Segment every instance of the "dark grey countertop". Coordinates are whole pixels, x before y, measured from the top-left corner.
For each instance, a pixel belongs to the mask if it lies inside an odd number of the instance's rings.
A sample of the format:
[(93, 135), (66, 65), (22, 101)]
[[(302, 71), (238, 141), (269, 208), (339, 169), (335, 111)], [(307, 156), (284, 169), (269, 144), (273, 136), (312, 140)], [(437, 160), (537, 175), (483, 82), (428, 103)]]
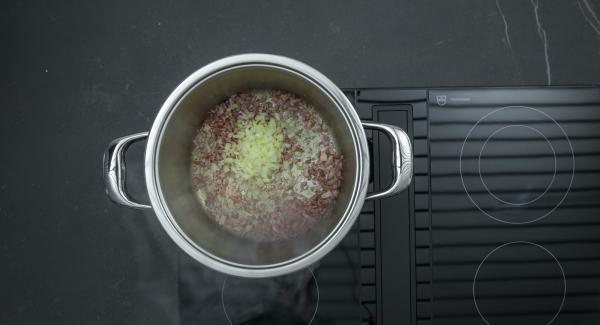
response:
[[(6, 2), (0, 14), (2, 29), (2, 69), (0, 146), (3, 150), (0, 165), (0, 324), (177, 324), (177, 263), (181, 256), (151, 213), (114, 206), (105, 196), (101, 170), (101, 154), (110, 139), (148, 129), (163, 100), (178, 83), (197, 68), (224, 56), (246, 52), (262, 52), (286, 55), (311, 64), (342, 87), (411, 87), (600, 84), (600, 0), (541, 0), (537, 1), (481, 0), (426, 0), (418, 1), (340, 1), (336, 3), (293, 1), (200, 2), (148, 1), (61, 2)], [(131, 150), (130, 181), (142, 199), (142, 145)]]

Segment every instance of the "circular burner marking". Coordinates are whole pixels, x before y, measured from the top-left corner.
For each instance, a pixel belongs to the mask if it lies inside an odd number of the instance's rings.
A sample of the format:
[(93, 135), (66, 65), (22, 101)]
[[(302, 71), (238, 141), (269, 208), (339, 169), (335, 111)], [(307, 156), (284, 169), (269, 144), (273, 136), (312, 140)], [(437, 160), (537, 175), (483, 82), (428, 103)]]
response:
[[(309, 271), (314, 282), (316, 289), (316, 296), (315, 309), (307, 325), (312, 324), (316, 316), (318, 310), (320, 299), (320, 295), (318, 282), (314, 273), (312, 269), (308, 267), (308, 271)], [(221, 304), (226, 318), (229, 324), (234, 325), (234, 324), (227, 310), (225, 301), (225, 297), (224, 293), (228, 277), (225, 277), (221, 289)]]
[[(503, 223), (516, 225), (532, 223), (540, 220), (546, 217), (556, 210), (563, 202), (569, 193), (573, 183), (575, 171), (575, 157), (573, 147), (569, 138), (562, 126), (553, 118), (546, 113), (536, 108), (525, 106), (506, 106), (494, 110), (486, 114), (476, 122), (474, 126), (469, 130), (461, 147), (459, 162), (459, 171), (462, 185), (469, 199), (474, 205), (479, 210), (487, 216), (495, 220)], [(484, 120), (492, 115), (507, 109), (511, 109), (513, 108), (530, 110), (541, 114), (551, 120), (560, 130), (568, 144), (571, 155), (571, 174), (568, 187), (558, 202), (548, 211), (542, 215), (533, 219), (519, 222), (514, 221), (504, 220), (493, 215), (481, 207), (479, 205), (471, 195), (467, 189), (463, 175), (463, 167), (462, 160), (465, 147), (469, 138), (477, 126)], [(492, 194), (490, 190), (487, 191)], [(507, 205), (515, 207), (509, 204)]]
[(501, 245), (489, 252), (478, 266), (475, 274), (472, 286), (472, 294), (475, 307), (481, 319), (488, 325), (492, 325), (481, 310), (479, 304), (477, 303), (476, 290), (476, 286), (479, 274), (482, 267), (489, 258), (501, 249), (506, 247), (510, 245), (531, 245), (540, 249), (552, 258), (558, 267), (562, 276), (563, 284), (562, 298), (559, 306), (556, 312), (549, 321), (544, 324), (548, 325), (551, 324), (558, 316), (562, 310), (566, 299), (567, 287), (567, 282), (565, 273), (563, 268), (561, 264), (554, 254), (540, 244), (535, 243), (527, 241), (513, 241)]

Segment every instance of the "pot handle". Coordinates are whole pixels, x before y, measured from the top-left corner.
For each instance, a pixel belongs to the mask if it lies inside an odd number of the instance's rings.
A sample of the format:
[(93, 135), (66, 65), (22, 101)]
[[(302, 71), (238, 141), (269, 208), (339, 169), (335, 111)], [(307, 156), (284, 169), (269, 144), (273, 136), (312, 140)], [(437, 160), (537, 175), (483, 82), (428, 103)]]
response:
[(107, 195), (114, 202), (126, 206), (139, 209), (149, 209), (153, 208), (149, 205), (137, 203), (132, 201), (126, 191), (126, 187), (125, 183), (126, 179), (125, 164), (124, 155), (129, 146), (135, 142), (142, 140), (148, 137), (148, 132), (143, 132), (134, 134), (115, 139), (108, 146), (104, 154), (103, 161), (103, 170)]
[(363, 127), (383, 131), (390, 139), (392, 143), (392, 149), (393, 181), (391, 186), (381, 192), (375, 193), (367, 193), (366, 200), (379, 199), (391, 196), (407, 188), (411, 183), (413, 171), (413, 157), (411, 141), (407, 134), (400, 128), (396, 126), (385, 124), (362, 122)]

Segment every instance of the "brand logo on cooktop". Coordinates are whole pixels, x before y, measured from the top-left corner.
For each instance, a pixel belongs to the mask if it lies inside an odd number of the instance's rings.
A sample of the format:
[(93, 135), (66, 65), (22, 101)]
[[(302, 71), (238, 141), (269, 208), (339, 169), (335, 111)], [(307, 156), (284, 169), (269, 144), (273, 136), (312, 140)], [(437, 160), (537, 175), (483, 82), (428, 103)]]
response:
[(444, 106), (447, 102), (447, 96), (445, 95), (436, 95), (436, 101), (439, 106)]

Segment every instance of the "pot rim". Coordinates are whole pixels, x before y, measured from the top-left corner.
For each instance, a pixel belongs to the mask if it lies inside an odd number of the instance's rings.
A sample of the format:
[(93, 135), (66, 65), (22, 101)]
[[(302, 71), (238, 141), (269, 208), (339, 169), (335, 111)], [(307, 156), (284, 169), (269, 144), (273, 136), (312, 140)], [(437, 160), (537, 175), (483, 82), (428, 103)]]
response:
[[(174, 242), (189, 255), (199, 262), (217, 271), (236, 276), (257, 278), (278, 276), (294, 272), (312, 265), (336, 247), (349, 231), (359, 214), (365, 199), (368, 183), (369, 160), (366, 137), (359, 118), (353, 106), (341, 90), (330, 80), (315, 69), (299, 61), (278, 55), (252, 53), (231, 56), (215, 61), (197, 70), (179, 84), (164, 102), (155, 119), (149, 134), (145, 154), (145, 175), (148, 192), (153, 209), (162, 226)], [(311, 83), (325, 93), (336, 105), (343, 116), (351, 133), (354, 147), (356, 166), (356, 175), (351, 199), (342, 217), (331, 232), (315, 246), (303, 254), (279, 263), (260, 265), (250, 265), (232, 262), (210, 253), (191, 240), (179, 226), (169, 211), (160, 189), (157, 160), (160, 154), (159, 146), (165, 126), (181, 99), (193, 88), (200, 83), (228, 70), (244, 66), (262, 66), (280, 69), (298, 75)]]

